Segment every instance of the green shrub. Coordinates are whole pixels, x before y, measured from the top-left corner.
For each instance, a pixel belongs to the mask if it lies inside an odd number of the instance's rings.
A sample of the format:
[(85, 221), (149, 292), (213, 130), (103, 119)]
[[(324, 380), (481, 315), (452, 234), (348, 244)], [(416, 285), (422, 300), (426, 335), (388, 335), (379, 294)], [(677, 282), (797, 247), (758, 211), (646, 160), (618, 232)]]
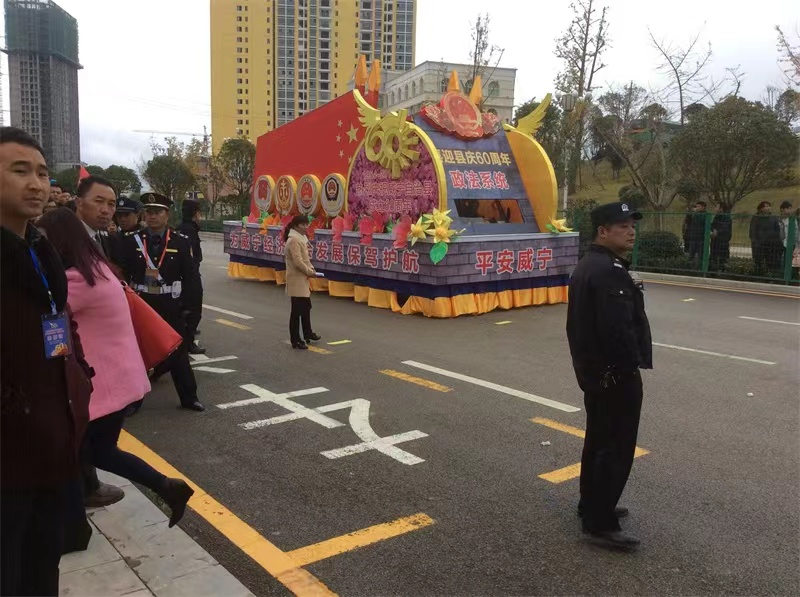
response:
[(666, 231), (646, 231), (639, 233), (638, 241), (639, 263), (642, 263), (647, 260), (659, 260), (682, 257), (685, 257), (683, 250), (682, 251), (680, 240), (676, 234)]
[(700, 275), (699, 266), (698, 261), (692, 261), (688, 256), (683, 255), (664, 258), (650, 257), (640, 258), (637, 265), (636, 269), (640, 269), (643, 271), (649, 271), (687, 275)]

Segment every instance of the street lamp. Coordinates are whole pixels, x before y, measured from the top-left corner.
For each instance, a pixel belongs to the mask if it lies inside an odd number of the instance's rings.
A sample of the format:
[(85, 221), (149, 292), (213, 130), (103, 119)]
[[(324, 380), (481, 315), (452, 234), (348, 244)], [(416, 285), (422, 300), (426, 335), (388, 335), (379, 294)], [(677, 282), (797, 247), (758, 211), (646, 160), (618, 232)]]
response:
[[(568, 178), (568, 165), (569, 155), (566, 134), (567, 130), (565, 126), (564, 162), (564, 168), (562, 209), (567, 210)], [(565, 123), (576, 104), (576, 96), (571, 93), (566, 93), (561, 98), (561, 104), (565, 114)]]

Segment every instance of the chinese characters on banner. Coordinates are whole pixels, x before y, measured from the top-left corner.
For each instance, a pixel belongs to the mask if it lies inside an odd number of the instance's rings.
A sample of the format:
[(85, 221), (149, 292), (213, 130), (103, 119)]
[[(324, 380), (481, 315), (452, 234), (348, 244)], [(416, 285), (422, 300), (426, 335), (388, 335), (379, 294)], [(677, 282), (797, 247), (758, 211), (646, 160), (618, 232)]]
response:
[(529, 247), (518, 251), (504, 249), (495, 251), (489, 250), (475, 251), (476, 260), (475, 269), (483, 276), (490, 274), (507, 274), (540, 271), (546, 270), (553, 258), (552, 249), (545, 247), (537, 249)]

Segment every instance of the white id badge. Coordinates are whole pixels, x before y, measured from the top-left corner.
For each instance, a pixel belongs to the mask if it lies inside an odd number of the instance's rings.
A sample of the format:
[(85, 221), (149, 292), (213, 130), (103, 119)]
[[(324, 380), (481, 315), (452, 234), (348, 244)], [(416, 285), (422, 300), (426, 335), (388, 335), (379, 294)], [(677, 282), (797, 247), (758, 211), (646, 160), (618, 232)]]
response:
[(171, 294), (172, 298), (176, 299), (180, 297), (181, 295), (182, 288), (181, 283), (181, 281), (174, 281), (172, 284), (172, 290)]

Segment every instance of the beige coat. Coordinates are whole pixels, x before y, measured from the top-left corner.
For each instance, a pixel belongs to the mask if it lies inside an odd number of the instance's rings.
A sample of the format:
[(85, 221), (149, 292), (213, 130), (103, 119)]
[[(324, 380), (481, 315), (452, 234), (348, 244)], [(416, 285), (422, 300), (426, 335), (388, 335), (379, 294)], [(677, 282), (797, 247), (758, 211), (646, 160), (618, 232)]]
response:
[(295, 230), (291, 230), (285, 246), (286, 282), (286, 293), (291, 297), (310, 297), (310, 287), (308, 278), (316, 276), (316, 272), (310, 261), (308, 238)]

